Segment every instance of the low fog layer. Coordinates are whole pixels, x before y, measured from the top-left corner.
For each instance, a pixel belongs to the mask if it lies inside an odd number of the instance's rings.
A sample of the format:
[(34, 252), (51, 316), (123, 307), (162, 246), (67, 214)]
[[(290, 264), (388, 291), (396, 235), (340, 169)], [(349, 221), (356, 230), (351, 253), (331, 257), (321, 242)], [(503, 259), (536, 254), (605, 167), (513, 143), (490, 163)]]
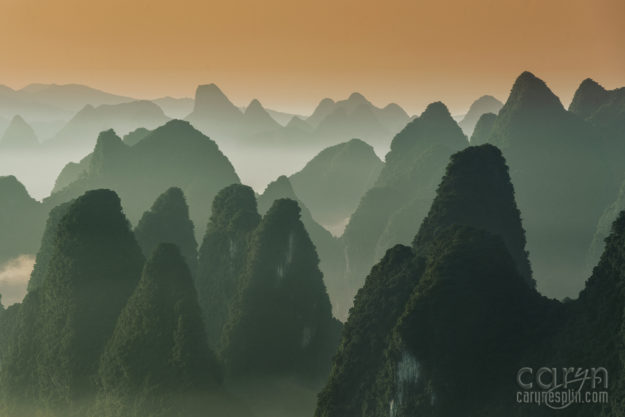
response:
[(7, 307), (15, 303), (21, 302), (26, 293), (28, 283), (36, 258), (32, 255), (23, 255), (9, 261), (0, 267), (0, 294), (2, 294), (2, 304)]

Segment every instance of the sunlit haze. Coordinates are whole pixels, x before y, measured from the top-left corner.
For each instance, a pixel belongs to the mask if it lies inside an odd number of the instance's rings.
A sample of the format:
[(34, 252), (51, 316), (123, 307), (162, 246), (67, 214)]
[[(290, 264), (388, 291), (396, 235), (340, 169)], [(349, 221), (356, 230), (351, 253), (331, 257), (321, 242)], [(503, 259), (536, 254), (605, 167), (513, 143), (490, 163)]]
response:
[(422, 111), (429, 101), (443, 100), (455, 114), (464, 112), (476, 97), (489, 93), (504, 101), (515, 77), (526, 68), (541, 77), (567, 105), (578, 83), (590, 76), (609, 88), (625, 84), (625, 24), (625, 2), (618, 0), (522, 0), (504, 1), (490, 0), (433, 2), (397, 0), (382, 2), (367, 0), (296, 2), (283, 0), (210, 2), (198, 0), (157, 0), (89, 2), (77, 0), (5, 0), (0, 3), (1, 47), (3, 54), (0, 82), (17, 89), (33, 82), (78, 83), (141, 99), (163, 96), (192, 97), (197, 84), (215, 82), (237, 105), (246, 105), (252, 98), (259, 97), (265, 106), (308, 114), (322, 97), (340, 98), (358, 90), (378, 105), (396, 101), (412, 114)]

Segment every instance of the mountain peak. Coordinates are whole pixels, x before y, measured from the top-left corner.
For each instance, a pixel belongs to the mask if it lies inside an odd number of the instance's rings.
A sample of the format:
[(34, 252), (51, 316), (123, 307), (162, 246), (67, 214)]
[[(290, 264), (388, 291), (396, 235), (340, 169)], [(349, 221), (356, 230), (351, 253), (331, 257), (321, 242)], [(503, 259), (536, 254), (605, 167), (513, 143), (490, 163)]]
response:
[(480, 146), (472, 146), (452, 155), (428, 215), (423, 222), (413, 243), (416, 250), (429, 251), (428, 246), (441, 231), (452, 225), (462, 225), (484, 230), (501, 237), (515, 261), (519, 273), (531, 287), (535, 285), (525, 247), (526, 243), (525, 233), (514, 197), (514, 189), (508, 173), (508, 168), (500, 150), (494, 146), (487, 144)]
[(268, 185), (263, 193), (263, 196), (271, 195), (284, 196), (290, 196), (290, 198), (296, 198), (295, 193), (292, 187), (290, 180), (285, 175), (281, 175), (274, 181), (269, 184)]
[(217, 85), (212, 84), (198, 86), (196, 90), (195, 103), (192, 115), (194, 117), (206, 117), (219, 120), (237, 118), (241, 116), (241, 112), (228, 98)]
[(585, 118), (589, 116), (609, 99), (610, 93), (598, 83), (590, 78), (586, 78), (580, 85), (576, 91), (569, 107), (569, 111), (583, 118)]
[(11, 121), (5, 132), (0, 140), (0, 147), (16, 149), (23, 148), (31, 148), (39, 144), (36, 134), (30, 125), (19, 115), (15, 115)]
[(349, 96), (348, 101), (356, 102), (360, 102), (363, 103), (368, 101), (361, 93), (357, 92), (354, 92)]
[(453, 120), (453, 119), (447, 107), (444, 103), (438, 101), (429, 104), (419, 118), (426, 120), (439, 120), (448, 119)]
[(253, 99), (245, 110), (244, 115), (246, 121), (250, 124), (248, 127), (257, 132), (264, 131), (268, 131), (280, 128), (281, 126), (276, 122), (262, 105), (259, 100)]
[(328, 107), (334, 105), (335, 103), (335, 101), (333, 99), (329, 98), (325, 98), (321, 100), (317, 107), (320, 108)]
[(537, 111), (543, 112), (547, 109), (559, 111), (565, 110), (559, 99), (549, 88), (544, 81), (534, 75), (530, 71), (525, 71), (516, 79), (509, 97), (504, 107), (516, 106), (520, 106), (524, 108), (532, 108)]
[(497, 114), (503, 106), (503, 103), (498, 100), (494, 97), (489, 95), (483, 95), (472, 103), (467, 113), (459, 124), (465, 133), (469, 136), (472, 134), (476, 125), (483, 114), (490, 113)]
[(199, 85), (196, 90), (195, 100), (211, 97), (216, 97), (224, 99), (227, 99), (226, 95), (223, 92), (216, 84), (212, 83), (211, 84)]
[(255, 99), (252, 99), (250, 103), (246, 109), (246, 111), (249, 111), (251, 109), (263, 109), (264, 111), (264, 108), (258, 99), (254, 98)]
[(258, 99), (253, 99), (246, 108), (244, 112), (245, 117), (246, 116), (253, 116), (257, 117), (260, 116), (264, 117), (266, 116), (271, 117), (263, 106)]

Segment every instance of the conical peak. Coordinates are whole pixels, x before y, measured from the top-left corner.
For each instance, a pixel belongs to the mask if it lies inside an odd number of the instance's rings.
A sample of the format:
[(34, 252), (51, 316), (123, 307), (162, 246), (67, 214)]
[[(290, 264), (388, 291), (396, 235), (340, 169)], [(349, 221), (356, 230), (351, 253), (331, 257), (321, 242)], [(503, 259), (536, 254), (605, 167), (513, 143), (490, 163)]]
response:
[(113, 129), (108, 129), (108, 130), (100, 132), (97, 139), (96, 146), (96, 150), (100, 147), (106, 146), (110, 146), (114, 144), (119, 144), (123, 145), (123, 141), (116, 133)]
[(576, 91), (569, 107), (569, 110), (581, 117), (585, 118), (589, 116), (593, 113), (609, 99), (610, 93), (594, 80), (587, 78), (580, 85)]
[(274, 201), (271, 207), (265, 216), (265, 219), (272, 218), (279, 219), (282, 221), (296, 220), (300, 218), (301, 209), (296, 201), (292, 199), (286, 198), (282, 198)]
[(257, 204), (255, 195), (253, 189), (247, 185), (239, 184), (232, 184), (219, 192), (213, 201), (212, 209), (213, 215), (218, 214), (227, 213), (240, 210), (251, 210), (255, 212), (257, 211)]
[(89, 190), (74, 201), (63, 218), (60, 223), (59, 230), (66, 230), (81, 234), (93, 236), (114, 233), (113, 228), (118, 227), (122, 224), (124, 229), (129, 231), (129, 226), (122, 211), (121, 202), (117, 194), (113, 191), (105, 189)]
[(157, 285), (174, 290), (181, 287), (180, 279), (184, 279), (189, 287), (191, 283), (191, 277), (190, 272), (178, 246), (172, 243), (160, 243), (149, 257), (144, 268), (144, 272), (141, 279), (143, 281), (148, 280)]
[(533, 75), (532, 73), (525, 71), (516, 79), (509, 97), (504, 107), (508, 108), (512, 106), (532, 107), (539, 111), (544, 111), (545, 107), (557, 110), (564, 110), (559, 98), (551, 91), (544, 81)]
[(446, 105), (439, 101), (438, 102), (434, 102), (428, 105), (423, 113), (421, 114), (420, 119), (425, 120), (443, 120), (447, 119), (453, 121), (453, 119)]
[(246, 112), (248, 112), (252, 110), (256, 111), (257, 110), (263, 110), (264, 112), (264, 108), (258, 99), (253, 99), (249, 104), (246, 109)]
[(274, 181), (268, 184), (262, 195), (265, 199), (269, 196), (275, 196), (275, 198), (286, 197), (295, 199), (295, 193), (293, 189), (290, 180), (284, 175), (282, 175)]
[(348, 101), (352, 102), (363, 103), (368, 103), (368, 101), (362, 94), (357, 92), (354, 92), (349, 96)]
[(153, 211), (168, 211), (172, 209), (184, 209), (188, 215), (188, 208), (184, 194), (182, 190), (178, 187), (171, 187), (158, 197), (154, 203), (151, 209)]

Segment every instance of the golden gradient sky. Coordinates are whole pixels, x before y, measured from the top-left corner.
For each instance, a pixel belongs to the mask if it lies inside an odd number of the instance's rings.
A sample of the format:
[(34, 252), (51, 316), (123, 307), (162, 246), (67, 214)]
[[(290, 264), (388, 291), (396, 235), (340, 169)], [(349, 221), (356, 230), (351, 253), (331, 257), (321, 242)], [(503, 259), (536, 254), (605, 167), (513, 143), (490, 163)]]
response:
[(588, 75), (609, 88), (625, 86), (625, 0), (411, 0), (319, 0), (315, 1), (279, 0), (100, 0), (0, 0), (0, 83), (17, 88), (32, 82), (82, 83), (120, 94), (149, 98), (166, 95), (191, 97), (197, 84), (216, 82), (236, 103), (243, 105), (256, 96), (269, 107), (309, 112), (322, 97), (340, 98), (357, 89), (378, 105), (396, 101), (412, 113), (421, 111), (428, 102), (441, 99), (455, 112), (463, 112), (474, 98), (489, 92), (504, 101), (516, 76), (527, 69), (542, 77), (567, 105), (577, 85)]

